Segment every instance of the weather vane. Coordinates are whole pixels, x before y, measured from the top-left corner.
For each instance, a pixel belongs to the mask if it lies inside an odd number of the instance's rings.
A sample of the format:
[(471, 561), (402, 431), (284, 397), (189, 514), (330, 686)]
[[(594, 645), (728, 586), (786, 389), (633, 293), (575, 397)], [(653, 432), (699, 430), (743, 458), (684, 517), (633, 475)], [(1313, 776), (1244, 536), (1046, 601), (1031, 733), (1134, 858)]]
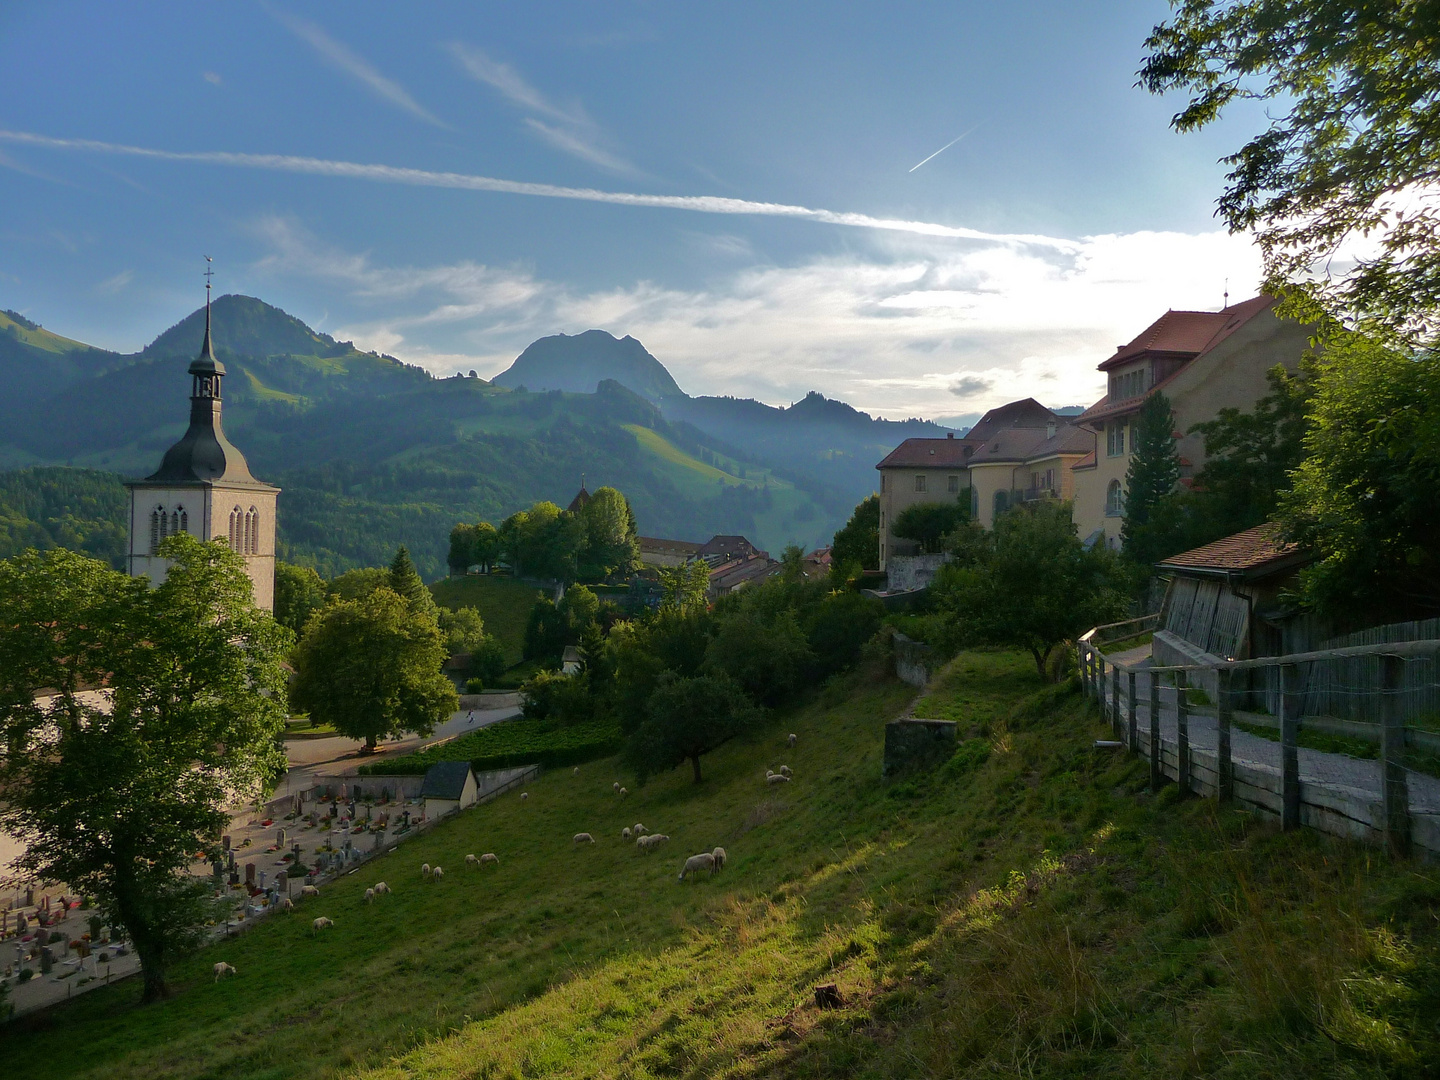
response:
[(207, 296), (207, 310), (209, 306), (211, 291), (211, 278), (213, 277), (212, 258), (206, 254), (205, 258), (207, 263), (207, 267), (204, 274), (207, 280), (206, 284)]

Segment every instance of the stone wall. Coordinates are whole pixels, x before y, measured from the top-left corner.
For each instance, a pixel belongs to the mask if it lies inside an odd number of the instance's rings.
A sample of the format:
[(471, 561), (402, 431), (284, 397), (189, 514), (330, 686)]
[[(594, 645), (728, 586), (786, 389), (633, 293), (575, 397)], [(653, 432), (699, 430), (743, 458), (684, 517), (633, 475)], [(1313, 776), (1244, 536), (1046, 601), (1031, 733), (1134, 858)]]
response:
[(912, 639), (897, 631), (893, 635), (893, 642), (895, 669), (896, 676), (903, 681), (919, 688), (923, 688), (928, 684), (932, 659), (932, 651), (929, 645)]
[(949, 553), (914, 555), (892, 555), (888, 558), (886, 568), (888, 577), (887, 592), (903, 592), (926, 588), (931, 584), (940, 567), (952, 559)]

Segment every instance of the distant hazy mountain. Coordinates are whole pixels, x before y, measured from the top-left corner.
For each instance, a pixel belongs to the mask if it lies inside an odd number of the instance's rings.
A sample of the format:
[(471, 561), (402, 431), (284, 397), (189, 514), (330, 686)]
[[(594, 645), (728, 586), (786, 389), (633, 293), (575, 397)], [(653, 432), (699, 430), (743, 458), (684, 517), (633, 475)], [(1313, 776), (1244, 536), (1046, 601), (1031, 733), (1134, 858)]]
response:
[(573, 336), (562, 334), (541, 338), (527, 347), (510, 367), (492, 380), (494, 385), (513, 389), (523, 387), (533, 392), (556, 390), (578, 393), (594, 393), (602, 380), (611, 379), (653, 402), (684, 396), (668, 370), (633, 337), (616, 338), (606, 331), (594, 329)]

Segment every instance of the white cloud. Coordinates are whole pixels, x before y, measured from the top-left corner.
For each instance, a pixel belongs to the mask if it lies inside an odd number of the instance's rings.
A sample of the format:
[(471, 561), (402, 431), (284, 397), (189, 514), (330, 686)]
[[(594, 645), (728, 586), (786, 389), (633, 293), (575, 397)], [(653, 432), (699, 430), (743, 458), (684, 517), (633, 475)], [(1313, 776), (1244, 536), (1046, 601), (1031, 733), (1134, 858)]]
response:
[(368, 61), (343, 44), (330, 37), (319, 25), (286, 12), (272, 11), (275, 17), (293, 33), (312, 47), (330, 64), (361, 82), (379, 97), (429, 123), (442, 128), (448, 126), (419, 104), (402, 85), (381, 73)]
[(512, 104), (531, 115), (525, 118), (526, 125), (547, 142), (558, 149), (615, 173), (635, 175), (636, 171), (632, 165), (605, 147), (606, 139), (602, 131), (578, 103), (567, 107), (552, 102), (510, 65), (494, 60), (477, 47), (454, 41), (448, 48), (464, 71), (475, 80), (491, 86)]
[(222, 78), (219, 73), (212, 71), (205, 71), (203, 74), (203, 79), (213, 85), (218, 86), (222, 84)]
[(273, 252), (260, 266), (273, 274), (328, 279), (366, 315), (340, 334), (442, 374), (474, 368), (487, 378), (504, 369), (529, 342), (542, 335), (598, 328), (638, 337), (689, 393), (749, 396), (783, 405), (813, 389), (889, 417), (952, 415), (959, 404), (978, 410), (1030, 395), (1052, 405), (1090, 403), (1100, 395), (1104, 381), (1094, 366), (1169, 308), (1217, 309), (1227, 276), (1234, 300), (1245, 299), (1259, 278), (1259, 256), (1248, 240), (1219, 232), (1196, 235), (1141, 233), (1083, 238), (1073, 254), (1002, 245), (956, 250), (955, 245), (909, 237), (862, 254), (812, 259), (787, 266), (747, 266), (702, 289), (682, 290), (642, 281), (620, 288), (581, 292), (523, 271), (464, 262), (429, 268), (378, 266), (367, 256), (326, 250), (291, 222), (271, 218), (260, 227)]
[(96, 291), (103, 294), (112, 295), (120, 292), (134, 279), (134, 269), (126, 269), (99, 283), (95, 287)]

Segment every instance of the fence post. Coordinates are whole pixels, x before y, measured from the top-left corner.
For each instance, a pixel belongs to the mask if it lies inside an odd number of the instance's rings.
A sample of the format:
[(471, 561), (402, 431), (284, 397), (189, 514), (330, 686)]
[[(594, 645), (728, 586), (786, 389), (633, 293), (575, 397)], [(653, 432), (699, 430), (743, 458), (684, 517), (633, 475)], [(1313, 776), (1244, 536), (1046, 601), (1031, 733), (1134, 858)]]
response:
[(1187, 673), (1183, 671), (1176, 671), (1174, 678), (1176, 701), (1177, 736), (1177, 781), (1183, 794), (1189, 794), (1191, 789), (1191, 767), (1188, 725), (1188, 703), (1187, 696), (1188, 682)]
[(1403, 763), (1404, 747), (1404, 728), (1400, 697), (1405, 662), (1398, 656), (1382, 656), (1382, 692), (1381, 696), (1382, 722), (1382, 744), (1381, 748), (1383, 832), (1387, 849), (1396, 857), (1407, 857), (1410, 852), (1408, 793), (1408, 781)]
[(1103, 717), (1106, 711), (1105, 690), (1105, 659), (1102, 653), (1096, 648), (1095, 655), (1095, 683), (1096, 699)]
[(1127, 741), (1128, 749), (1132, 753), (1139, 753), (1137, 705), (1136, 699), (1137, 691), (1137, 672), (1132, 668), (1127, 672), (1128, 692), (1127, 696), (1128, 706), (1128, 737)]
[(1302, 699), (1299, 666), (1295, 664), (1282, 664), (1281, 669), (1281, 684), (1280, 707), (1282, 826), (1285, 830), (1297, 829), (1300, 824), (1300, 792), (1298, 762), (1298, 739), (1299, 715)]
[(1157, 793), (1163, 781), (1160, 726), (1160, 674), (1152, 670), (1149, 674), (1150, 684), (1150, 706), (1149, 721), (1150, 743), (1150, 790)]
[(1083, 641), (1077, 642), (1077, 664), (1081, 681), (1082, 696), (1088, 697), (1090, 693), (1089, 666), (1089, 644)]
[(1228, 666), (1219, 666), (1217, 671), (1217, 796), (1222, 801), (1233, 800), (1234, 768), (1231, 744), (1233, 713), (1232, 682), (1233, 672)]
[(1122, 730), (1122, 719), (1120, 692), (1120, 669), (1118, 665), (1112, 665), (1111, 674), (1111, 707), (1110, 716), (1112, 729), (1118, 736)]

